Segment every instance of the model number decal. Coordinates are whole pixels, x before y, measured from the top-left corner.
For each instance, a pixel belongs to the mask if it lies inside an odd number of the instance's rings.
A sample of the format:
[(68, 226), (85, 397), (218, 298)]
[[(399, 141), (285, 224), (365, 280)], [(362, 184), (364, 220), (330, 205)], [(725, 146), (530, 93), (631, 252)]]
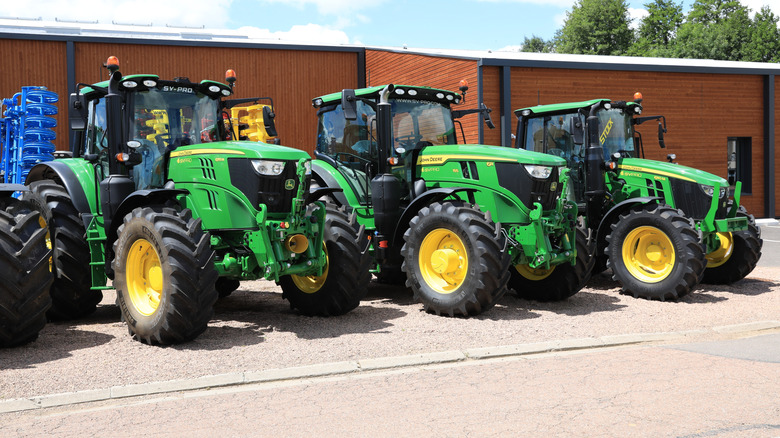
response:
[(194, 92), (193, 88), (186, 87), (164, 86), (162, 88), (163, 93), (164, 92), (174, 92), (185, 93), (194, 94)]

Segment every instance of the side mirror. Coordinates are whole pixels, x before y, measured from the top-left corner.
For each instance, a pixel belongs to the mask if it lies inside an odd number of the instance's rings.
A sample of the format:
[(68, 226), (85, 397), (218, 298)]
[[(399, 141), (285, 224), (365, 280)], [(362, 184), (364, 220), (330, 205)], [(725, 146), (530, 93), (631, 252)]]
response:
[(69, 96), (68, 113), (70, 128), (75, 131), (82, 131), (86, 129), (88, 115), (88, 111), (86, 97), (81, 94), (74, 93)]
[(659, 122), (658, 129), (658, 138), (659, 144), (661, 148), (665, 148), (664, 136), (665, 130), (661, 122)]
[[(481, 106), (485, 120), (485, 122), (486, 126), (490, 129), (494, 129), (496, 127), (495, 126), (490, 115), (492, 111), (492, 109), (486, 107), (484, 103), (482, 103)], [(465, 90), (464, 93), (465, 95)]]
[(344, 116), (346, 120), (357, 120), (357, 103), (354, 89), (344, 89), (342, 92), (342, 98), (341, 103)]
[(275, 113), (273, 112), (271, 107), (264, 106), (262, 110), (263, 114), (263, 118), (264, 126), (267, 134), (272, 137), (276, 137), (278, 135), (275, 126)]
[(584, 132), (581, 119), (579, 117), (575, 117), (570, 119), (570, 123), (569, 130), (572, 136), (574, 144), (578, 145), (582, 145), (584, 140)]

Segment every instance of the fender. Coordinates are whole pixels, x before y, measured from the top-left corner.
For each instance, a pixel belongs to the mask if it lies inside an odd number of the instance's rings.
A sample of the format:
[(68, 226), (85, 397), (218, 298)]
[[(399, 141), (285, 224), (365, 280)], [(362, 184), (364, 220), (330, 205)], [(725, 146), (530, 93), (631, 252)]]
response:
[(478, 190), (473, 188), (453, 187), (447, 188), (438, 188), (429, 190), (424, 192), (410, 203), (403, 212), (400, 218), (392, 237), (390, 244), (391, 248), (398, 240), (403, 238), (403, 234), (408, 226), (409, 222), (423, 207), (432, 203), (440, 201), (448, 197), (460, 192), (474, 193)]
[[(349, 206), (349, 202), (343, 192), (343, 190), (337, 180), (328, 172), (324, 169), (314, 164), (312, 168), (313, 175), (317, 180), (322, 182), (325, 187), (334, 188), (338, 188), (339, 191), (333, 192), (333, 197), (341, 207), (345, 205)], [(324, 196), (327, 193), (323, 193)]]
[(79, 213), (84, 224), (85, 229), (89, 227), (93, 214), (89, 204), (83, 187), (73, 170), (64, 163), (55, 160), (50, 162), (41, 163), (32, 168), (28, 174), (25, 184), (28, 185), (33, 182), (43, 180), (54, 180), (62, 184), (70, 196), (74, 206)]
[(106, 230), (106, 248), (111, 248), (117, 237), (117, 229), (123, 222), (123, 218), (136, 207), (164, 204), (166, 201), (175, 200), (177, 196), (190, 194), (188, 190), (184, 189), (166, 188), (161, 189), (139, 190), (134, 192), (124, 199), (118, 208), (110, 225), (110, 228)]
[(636, 205), (645, 205), (654, 202), (659, 202), (663, 200), (658, 197), (651, 197), (643, 197), (631, 198), (621, 202), (612, 207), (604, 216), (599, 223), (597, 231), (597, 251), (599, 251), (606, 247), (606, 235), (609, 234), (610, 225), (614, 222), (619, 215), (621, 213)]

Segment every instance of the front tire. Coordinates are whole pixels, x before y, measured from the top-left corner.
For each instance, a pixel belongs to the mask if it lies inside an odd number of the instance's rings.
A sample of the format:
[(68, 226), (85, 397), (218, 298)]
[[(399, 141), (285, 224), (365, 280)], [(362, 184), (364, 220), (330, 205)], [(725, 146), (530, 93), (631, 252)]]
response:
[(48, 312), (48, 317), (53, 320), (68, 320), (80, 318), (92, 314), (103, 297), (102, 292), (91, 290), (90, 252), (86, 239), (86, 231), (78, 212), (74, 206), (70, 195), (64, 187), (51, 180), (44, 180), (31, 183), (29, 192), (24, 192), (21, 198), (31, 203), (40, 212), (50, 231), (52, 246), (52, 267), (54, 279), (50, 292), (53, 304)]
[(577, 253), (574, 265), (566, 263), (553, 266), (549, 269), (533, 269), (526, 265), (517, 265), (510, 268), (511, 275), (509, 285), (514, 290), (520, 298), (544, 302), (562, 301), (572, 296), (582, 289), (589, 279), (595, 262), (587, 233), (582, 227), (576, 227), (575, 245)]
[(22, 345), (35, 340), (46, 323), (46, 312), (51, 305), (49, 290), (53, 280), (49, 265), (51, 251), (47, 246), (45, 224), (41, 223), (39, 213), (28, 208), (16, 200), (0, 210), (0, 270), (3, 274), (0, 284), (0, 347), (10, 347)]
[(717, 233), (719, 244), (718, 249), (706, 255), (707, 265), (702, 282), (708, 284), (731, 284), (744, 278), (755, 268), (761, 256), (763, 242), (760, 229), (756, 224), (754, 216), (748, 213), (744, 207), (740, 206), (736, 215), (748, 218), (748, 229), (735, 232)]
[(489, 213), (484, 213), (471, 205), (460, 202), (433, 203), (421, 209), (411, 221), (404, 235), (405, 242), (401, 251), (404, 260), (402, 267), (407, 276), (406, 286), (412, 289), (415, 299), (421, 301), (426, 311), (437, 315), (462, 316), (476, 315), (492, 307), (505, 294), (510, 275), (509, 268), (511, 257), (504, 249), (506, 241), (498, 225), (493, 222)]
[(614, 279), (621, 283), (623, 293), (639, 298), (665, 301), (678, 299), (690, 292), (698, 283), (706, 266), (705, 251), (692, 220), (683, 216), (682, 212), (664, 205), (648, 204), (635, 207), (626, 213), (621, 215), (616, 223), (612, 224), (605, 251), (608, 256), (607, 264), (612, 270)]
[(193, 219), (190, 210), (179, 210), (169, 207), (155, 206), (135, 209), (124, 217), (123, 223), (118, 230), (118, 237), (114, 245), (115, 258), (112, 266), (115, 272), (114, 285), (117, 291), (117, 304), (132, 336), (143, 343), (164, 345), (185, 342), (193, 339), (204, 331), (213, 313), (213, 304), (218, 300), (215, 285), (218, 275), (214, 267), (214, 252), (210, 246), (210, 235), (202, 230), (200, 219)]
[(333, 316), (345, 314), (358, 306), (361, 300), (366, 294), (371, 275), (369, 266), (371, 261), (368, 251), (362, 251), (366, 245), (363, 227), (357, 225), (354, 213), (348, 215), (343, 208), (337, 209), (328, 203), (326, 210), (325, 227), (323, 236), (327, 260), (327, 264), (321, 276), (311, 275), (306, 276), (290, 275), (281, 277), (279, 282), (283, 291), (283, 297), (290, 302), (291, 307), (308, 316)]

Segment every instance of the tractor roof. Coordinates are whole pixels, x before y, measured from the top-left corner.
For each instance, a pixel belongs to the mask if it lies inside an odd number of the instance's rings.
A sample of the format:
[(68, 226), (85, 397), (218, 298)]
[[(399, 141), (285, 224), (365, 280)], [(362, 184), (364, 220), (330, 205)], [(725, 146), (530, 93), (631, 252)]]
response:
[[(566, 113), (571, 112), (574, 110), (588, 108), (597, 103), (602, 102), (611, 102), (611, 100), (602, 98), (603, 99), (594, 99), (586, 101), (551, 104), (522, 108), (514, 111), (516, 115), (520, 116), (524, 111), (529, 111), (528, 115), (552, 114), (559, 113)], [(638, 105), (634, 102), (627, 102), (627, 105)]]
[[(220, 82), (208, 80), (204, 80), (199, 83), (192, 83), (188, 81), (172, 81), (160, 80), (158, 75), (139, 74), (123, 76), (120, 82), (120, 89), (125, 90), (129, 90), (133, 89), (142, 90), (149, 88), (144, 81), (153, 81), (156, 85), (164, 81), (166, 85), (177, 84), (181, 87), (187, 87), (192, 88), (202, 93), (215, 97), (229, 96), (233, 93), (230, 87)], [(106, 94), (109, 83), (107, 80), (80, 89), (80, 93), (86, 95), (94, 93)], [(126, 86), (131, 84), (136, 84), (133, 86)]]
[[(462, 97), (460, 94), (450, 91), (420, 86), (396, 85), (392, 85), (393, 91), (390, 96), (391, 99), (401, 99), (405, 98), (432, 101), (447, 105), (460, 103)], [(312, 99), (313, 106), (317, 108), (328, 105), (340, 103), (342, 98), (342, 92), (337, 92)], [(383, 85), (374, 87), (355, 89), (355, 95), (362, 98), (378, 100), (380, 93), (387, 85)]]

